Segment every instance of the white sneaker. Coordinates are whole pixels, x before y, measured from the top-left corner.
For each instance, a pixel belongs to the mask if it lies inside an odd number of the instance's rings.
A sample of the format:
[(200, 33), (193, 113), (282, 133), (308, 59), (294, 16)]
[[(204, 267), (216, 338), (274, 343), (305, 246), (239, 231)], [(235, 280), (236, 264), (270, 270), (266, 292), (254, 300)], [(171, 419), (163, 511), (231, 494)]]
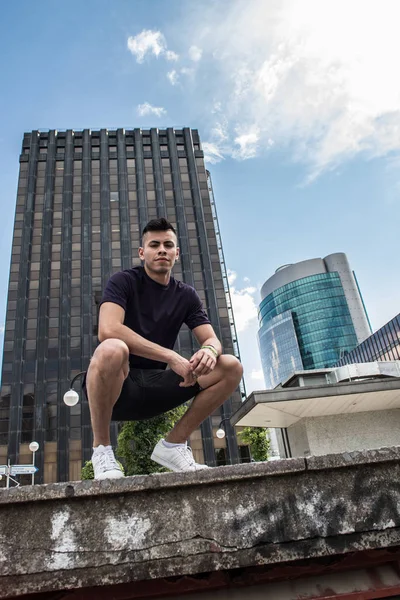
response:
[(92, 461), (94, 472), (94, 479), (96, 480), (124, 478), (124, 475), (116, 460), (111, 446), (106, 446), (100, 445), (95, 448), (92, 457)]
[(155, 462), (175, 472), (194, 471), (210, 468), (206, 465), (196, 463), (193, 456), (191, 448), (186, 445), (188, 444), (170, 447), (166, 447), (163, 443), (163, 439), (161, 439), (155, 447), (151, 456), (151, 459)]

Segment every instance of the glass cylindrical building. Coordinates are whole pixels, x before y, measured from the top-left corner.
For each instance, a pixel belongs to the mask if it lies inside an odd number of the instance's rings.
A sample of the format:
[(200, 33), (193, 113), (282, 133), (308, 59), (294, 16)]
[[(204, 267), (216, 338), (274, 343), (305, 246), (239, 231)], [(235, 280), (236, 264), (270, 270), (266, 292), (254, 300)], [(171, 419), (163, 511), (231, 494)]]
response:
[(259, 345), (266, 388), (274, 388), (296, 370), (304, 370), (326, 368), (333, 366), (345, 352), (349, 352), (371, 334), (371, 328), (355, 275), (350, 268), (346, 255), (342, 253), (334, 253), (322, 259), (313, 259), (281, 267), (264, 284), (261, 291), (261, 302), (259, 308)]

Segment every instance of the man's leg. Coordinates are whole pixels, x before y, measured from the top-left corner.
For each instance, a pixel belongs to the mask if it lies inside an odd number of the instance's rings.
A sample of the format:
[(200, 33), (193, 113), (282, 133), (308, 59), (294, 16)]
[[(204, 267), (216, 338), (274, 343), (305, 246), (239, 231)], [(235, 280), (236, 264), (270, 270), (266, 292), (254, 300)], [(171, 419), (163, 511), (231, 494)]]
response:
[(167, 442), (176, 444), (185, 443), (191, 433), (229, 397), (238, 386), (243, 373), (243, 369), (241, 364), (238, 359), (231, 355), (220, 355), (216, 366), (210, 374), (198, 377), (198, 382), (202, 389), (195, 398), (187, 411), (174, 427), (166, 438)]
[(101, 343), (96, 349), (90, 363), (86, 380), (87, 395), (89, 403), (94, 441), (93, 445), (95, 449), (98, 445), (110, 446), (110, 426), (113, 407), (119, 397), (124, 382), (129, 372), (129, 349), (123, 341), (116, 339), (108, 339)]

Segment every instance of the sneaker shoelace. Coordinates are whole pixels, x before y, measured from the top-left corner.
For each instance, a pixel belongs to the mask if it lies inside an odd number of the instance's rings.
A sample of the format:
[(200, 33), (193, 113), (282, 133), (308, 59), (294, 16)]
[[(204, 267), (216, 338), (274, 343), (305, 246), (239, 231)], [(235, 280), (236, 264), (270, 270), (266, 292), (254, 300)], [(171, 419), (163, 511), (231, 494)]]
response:
[(180, 446), (179, 451), (181, 454), (185, 459), (189, 466), (192, 466), (196, 464), (193, 456), (192, 449), (188, 446), (186, 445), (185, 447), (181, 447)]
[(115, 469), (120, 470), (120, 468), (114, 456), (113, 452), (111, 448), (109, 448), (100, 454), (99, 458), (100, 468), (105, 471), (113, 470)]

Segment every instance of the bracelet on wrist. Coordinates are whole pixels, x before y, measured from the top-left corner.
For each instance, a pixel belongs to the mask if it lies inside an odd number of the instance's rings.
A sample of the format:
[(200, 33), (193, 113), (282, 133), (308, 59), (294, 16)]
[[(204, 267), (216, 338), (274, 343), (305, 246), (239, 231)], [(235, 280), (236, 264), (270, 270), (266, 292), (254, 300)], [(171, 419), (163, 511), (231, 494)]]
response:
[(210, 345), (204, 345), (200, 347), (202, 348), (200, 349), (207, 349), (211, 351), (217, 359), (219, 356), (218, 352), (214, 346)]

